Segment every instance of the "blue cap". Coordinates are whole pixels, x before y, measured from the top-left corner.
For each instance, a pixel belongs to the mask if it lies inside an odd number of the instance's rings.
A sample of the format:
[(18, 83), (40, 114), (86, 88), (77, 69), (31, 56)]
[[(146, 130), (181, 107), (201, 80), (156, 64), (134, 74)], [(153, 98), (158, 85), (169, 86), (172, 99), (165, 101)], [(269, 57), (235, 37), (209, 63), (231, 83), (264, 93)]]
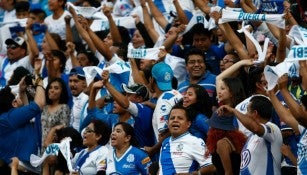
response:
[(209, 120), (207, 121), (210, 127), (229, 131), (238, 129), (234, 126), (234, 117), (232, 116), (218, 116), (217, 112), (214, 112)]
[(83, 69), (83, 67), (79, 66), (77, 67), (72, 68), (69, 74), (69, 76), (77, 75), (81, 77), (84, 77), (85, 79), (85, 73)]
[(171, 90), (172, 90), (172, 84), (173, 72), (170, 66), (166, 64), (163, 62), (158, 62), (160, 63), (155, 64), (152, 69), (151, 74), (152, 72), (152, 77), (155, 79), (160, 90), (164, 91)]

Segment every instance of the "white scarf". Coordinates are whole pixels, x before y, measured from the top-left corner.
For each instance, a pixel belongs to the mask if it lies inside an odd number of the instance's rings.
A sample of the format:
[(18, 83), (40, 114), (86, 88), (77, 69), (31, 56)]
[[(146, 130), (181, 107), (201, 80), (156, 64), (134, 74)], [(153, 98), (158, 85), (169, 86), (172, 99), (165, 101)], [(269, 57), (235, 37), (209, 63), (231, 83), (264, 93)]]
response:
[(280, 28), (285, 28), (285, 19), (283, 18), (284, 14), (258, 14), (239, 12), (227, 9), (223, 9), (222, 12), (222, 18), (219, 19), (219, 24), (233, 21), (260, 21), (269, 23), (274, 25)]

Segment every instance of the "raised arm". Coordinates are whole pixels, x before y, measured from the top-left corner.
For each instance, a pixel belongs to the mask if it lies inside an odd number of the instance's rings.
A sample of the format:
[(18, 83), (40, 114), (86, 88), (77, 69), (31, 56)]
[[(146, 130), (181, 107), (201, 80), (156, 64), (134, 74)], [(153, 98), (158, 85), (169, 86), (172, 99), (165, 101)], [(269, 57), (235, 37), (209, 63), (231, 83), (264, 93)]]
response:
[(97, 50), (96, 46), (95, 46), (86, 30), (83, 28), (82, 24), (86, 25), (84, 27), (88, 24), (88, 23), (84, 17), (80, 16), (78, 18), (78, 16), (75, 11), (72, 7), (68, 7), (70, 8), (68, 9), (71, 14), (73, 19), (75, 23), (76, 28), (78, 32), (85, 41), (87, 44), (90, 50), (91, 50), (94, 54)]
[[(142, 11), (143, 13), (143, 17), (144, 25), (149, 35), (154, 43), (156, 43), (156, 41), (157, 41), (159, 37), (159, 33), (155, 30), (153, 22), (148, 10), (147, 6), (146, 5), (146, 1), (144, 0), (139, 1), (141, 2)], [(142, 35), (144, 39), (145, 40), (144, 36)]]
[(165, 29), (166, 25), (167, 27), (168, 22), (160, 11), (156, 6), (152, 0), (146, 0), (150, 9), (150, 11), (152, 15), (158, 24), (164, 29)]
[(104, 5), (102, 9), (104, 14), (107, 18), (109, 22), (109, 26), (110, 28), (109, 30), (113, 40), (113, 43), (122, 43), (122, 38), (118, 29), (118, 28), (115, 23), (111, 14), (112, 10), (111, 7), (109, 7), (105, 5)]
[[(300, 106), (294, 99), (290, 93), (287, 88), (288, 79), (288, 75), (286, 74), (285, 74), (279, 78), (278, 81), (278, 86), (290, 110), (290, 111), (299, 123), (305, 127), (307, 127), (307, 113), (305, 109), (304, 111), (304, 107)], [(301, 64), (300, 62), (300, 67), (301, 65), (303, 66), (299, 69), (306, 69), (307, 67), (306, 65), (304, 66), (302, 62)], [(304, 63), (305, 65), (307, 63)]]
[(107, 71), (103, 71), (102, 75), (103, 83), (105, 87), (112, 96), (114, 100), (118, 104), (125, 109), (127, 109), (129, 107), (129, 103), (130, 103), (128, 99), (120, 92), (116, 90), (114, 86), (109, 82), (109, 72)]
[(282, 102), (280, 102), (275, 94), (275, 93), (274, 89), (268, 92), (269, 97), (271, 100), (273, 106), (278, 115), (283, 122), (284, 122), (293, 129), (296, 135), (300, 134), (299, 133), (298, 124), (298, 122), (287, 108), (280, 103)]
[(173, 0), (174, 5), (176, 9), (178, 21), (181, 23), (179, 24), (185, 24), (185, 25), (189, 23), (189, 20), (184, 11), (180, 5), (179, 0)]
[(73, 33), (70, 25), (71, 17), (72, 16), (68, 15), (63, 19), (65, 19), (65, 23), (66, 35), (66, 43), (68, 42), (72, 42), (74, 41), (73, 37)]
[(194, 3), (196, 7), (197, 7), (206, 14), (208, 15), (210, 14), (210, 10), (212, 8), (208, 6), (209, 2), (209, 0), (194, 0)]
[(35, 40), (33, 36), (31, 28), (33, 24), (33, 20), (30, 18), (28, 18), (25, 29), (25, 32), (28, 40), (27, 45), (28, 43), (29, 52), (29, 56), (30, 62), (33, 67), (34, 64), (34, 59), (38, 57), (39, 55), (39, 49)]

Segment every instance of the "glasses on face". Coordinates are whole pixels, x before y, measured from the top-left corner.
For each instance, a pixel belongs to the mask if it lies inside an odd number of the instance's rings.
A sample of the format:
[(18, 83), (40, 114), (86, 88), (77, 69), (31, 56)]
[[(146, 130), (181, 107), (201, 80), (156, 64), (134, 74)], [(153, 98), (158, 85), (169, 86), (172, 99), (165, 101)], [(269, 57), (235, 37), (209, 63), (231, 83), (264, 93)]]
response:
[(5, 48), (10, 49), (16, 50), (15, 49), (19, 47), (13, 44), (10, 45), (6, 45), (8, 46)]
[(84, 131), (86, 133), (91, 133), (95, 132), (95, 130), (90, 128), (86, 127)]
[(193, 65), (197, 64), (195, 63), (202, 64), (205, 62), (202, 60), (190, 60), (189, 59), (188, 64)]
[(220, 62), (224, 64), (229, 63), (234, 63), (234, 61), (233, 60), (224, 59), (220, 61)]

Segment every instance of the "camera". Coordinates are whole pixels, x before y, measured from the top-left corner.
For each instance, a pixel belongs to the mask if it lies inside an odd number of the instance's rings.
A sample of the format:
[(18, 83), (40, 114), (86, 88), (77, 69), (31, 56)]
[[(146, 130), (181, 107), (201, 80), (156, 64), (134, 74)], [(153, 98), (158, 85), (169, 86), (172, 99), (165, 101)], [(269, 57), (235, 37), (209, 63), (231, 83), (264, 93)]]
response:
[(33, 83), (35, 79), (35, 76), (32, 74), (28, 74), (27, 76), (26, 74), (25, 81), (26, 85), (28, 86), (32, 85), (33, 87)]

